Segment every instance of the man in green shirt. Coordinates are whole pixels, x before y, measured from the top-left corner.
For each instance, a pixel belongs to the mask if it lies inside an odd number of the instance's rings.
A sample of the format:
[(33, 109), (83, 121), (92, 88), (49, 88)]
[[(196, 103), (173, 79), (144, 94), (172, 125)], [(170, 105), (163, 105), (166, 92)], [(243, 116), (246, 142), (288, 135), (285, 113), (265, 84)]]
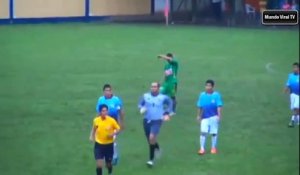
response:
[(158, 58), (166, 60), (166, 63), (164, 69), (164, 81), (161, 87), (160, 92), (170, 97), (173, 101), (173, 111), (175, 114), (176, 110), (176, 102), (177, 82), (178, 64), (178, 63), (174, 57), (173, 54), (169, 53), (165, 55), (159, 55)]

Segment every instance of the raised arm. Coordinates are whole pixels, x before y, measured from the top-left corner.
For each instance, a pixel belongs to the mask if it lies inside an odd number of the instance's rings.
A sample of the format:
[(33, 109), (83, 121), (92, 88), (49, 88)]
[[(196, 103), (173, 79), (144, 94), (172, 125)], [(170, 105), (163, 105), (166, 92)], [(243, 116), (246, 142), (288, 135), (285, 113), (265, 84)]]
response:
[(169, 57), (165, 55), (158, 55), (159, 60), (160, 59), (163, 59), (168, 61), (172, 61), (172, 57)]

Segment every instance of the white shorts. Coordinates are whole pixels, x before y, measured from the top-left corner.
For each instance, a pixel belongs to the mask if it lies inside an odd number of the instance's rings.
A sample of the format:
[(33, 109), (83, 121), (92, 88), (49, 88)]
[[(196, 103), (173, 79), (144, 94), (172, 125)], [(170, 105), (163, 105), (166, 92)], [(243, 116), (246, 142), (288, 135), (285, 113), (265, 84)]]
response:
[(219, 119), (218, 116), (212, 116), (214, 117), (206, 118), (201, 120), (201, 132), (204, 133), (214, 134), (218, 134), (219, 123)]
[(290, 95), (290, 106), (291, 110), (298, 109), (299, 109), (299, 95), (293, 93), (291, 94)]

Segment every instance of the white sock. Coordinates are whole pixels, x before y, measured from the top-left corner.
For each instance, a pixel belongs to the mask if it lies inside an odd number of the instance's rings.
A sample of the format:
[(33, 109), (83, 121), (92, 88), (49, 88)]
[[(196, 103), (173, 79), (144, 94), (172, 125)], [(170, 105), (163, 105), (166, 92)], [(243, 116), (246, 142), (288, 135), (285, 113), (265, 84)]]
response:
[(294, 122), (295, 120), (295, 115), (292, 115), (291, 120), (292, 121)]
[(297, 124), (299, 124), (300, 122), (299, 115), (297, 115), (296, 118)]
[(216, 148), (217, 144), (217, 134), (216, 136), (212, 136), (212, 148)]
[(114, 143), (114, 150), (113, 159), (119, 158), (118, 157), (118, 152), (117, 147), (117, 143)]
[(201, 149), (205, 149), (205, 146), (206, 136), (200, 135), (200, 143)]

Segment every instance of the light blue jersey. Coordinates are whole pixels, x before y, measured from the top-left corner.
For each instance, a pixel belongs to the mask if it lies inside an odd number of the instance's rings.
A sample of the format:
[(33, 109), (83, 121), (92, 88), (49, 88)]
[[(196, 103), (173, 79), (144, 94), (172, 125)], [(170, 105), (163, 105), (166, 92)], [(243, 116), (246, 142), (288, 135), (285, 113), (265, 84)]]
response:
[(299, 95), (299, 74), (294, 73), (290, 73), (288, 76), (288, 81), (287, 79), (286, 86), (290, 89), (290, 93), (292, 93), (298, 95)]
[(112, 96), (111, 98), (107, 98), (104, 96), (100, 96), (102, 97), (99, 97), (96, 107), (96, 109), (97, 113), (101, 112), (99, 110), (99, 106), (104, 104), (108, 106), (108, 115), (116, 119), (117, 122), (119, 118), (119, 110), (121, 110), (123, 106), (122, 102), (120, 98), (116, 96)]
[(204, 119), (205, 118), (209, 118), (218, 115), (218, 110), (217, 112), (218, 107), (222, 107), (223, 106), (223, 102), (222, 101), (221, 96), (218, 92), (214, 92), (210, 94), (206, 92), (202, 92), (199, 96), (197, 103), (197, 107), (202, 109), (203, 111), (202, 116), (200, 116)]
[(138, 107), (141, 108), (143, 107), (146, 108), (146, 111), (144, 115), (144, 118), (148, 120), (159, 120), (163, 119), (163, 115), (166, 114), (168, 114), (172, 112), (172, 100), (168, 96), (161, 94), (159, 94), (155, 96), (150, 93), (145, 93), (140, 100)]

